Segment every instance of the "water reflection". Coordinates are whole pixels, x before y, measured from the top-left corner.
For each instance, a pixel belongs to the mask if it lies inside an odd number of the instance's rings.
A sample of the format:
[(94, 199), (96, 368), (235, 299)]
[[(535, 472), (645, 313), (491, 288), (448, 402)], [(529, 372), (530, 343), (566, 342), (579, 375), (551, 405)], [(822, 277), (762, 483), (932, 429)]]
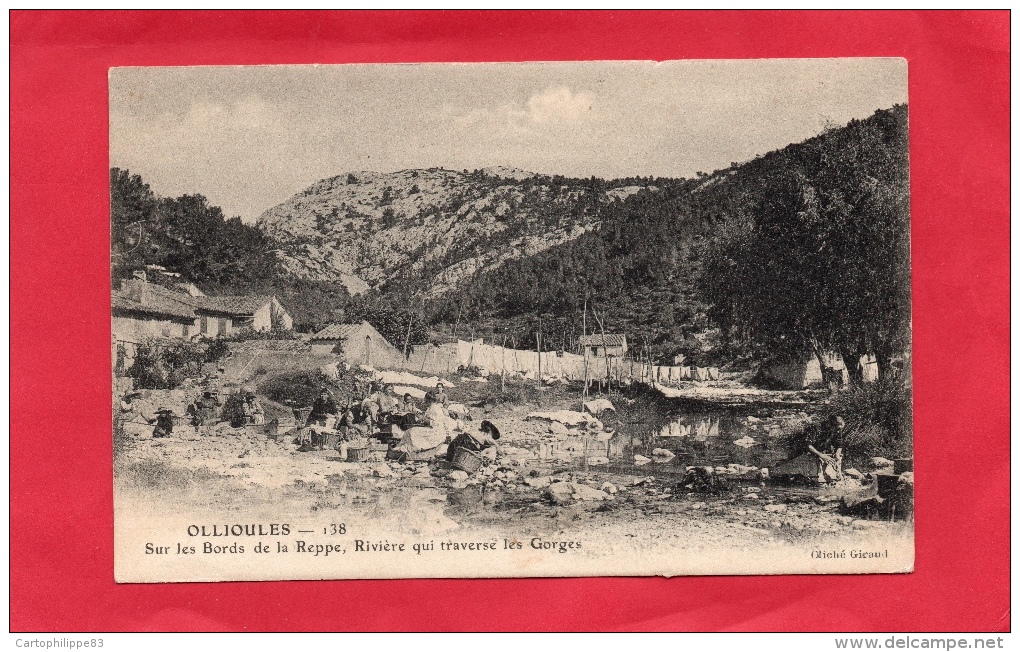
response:
[[(687, 466), (725, 466), (733, 463), (761, 468), (772, 466), (788, 457), (775, 434), (761, 427), (757, 418), (723, 412), (711, 414), (684, 414), (655, 425), (619, 423), (616, 432), (609, 437), (572, 433), (560, 441), (538, 443), (535, 451), (541, 460), (558, 460), (572, 463), (607, 464), (614, 471), (627, 472), (640, 468), (642, 472), (665, 473), (682, 473)], [(754, 439), (754, 444), (744, 447), (732, 443), (748, 436)], [(650, 463), (635, 465), (635, 455), (651, 459)], [(676, 456), (671, 458), (655, 453), (655, 449), (665, 449)]]

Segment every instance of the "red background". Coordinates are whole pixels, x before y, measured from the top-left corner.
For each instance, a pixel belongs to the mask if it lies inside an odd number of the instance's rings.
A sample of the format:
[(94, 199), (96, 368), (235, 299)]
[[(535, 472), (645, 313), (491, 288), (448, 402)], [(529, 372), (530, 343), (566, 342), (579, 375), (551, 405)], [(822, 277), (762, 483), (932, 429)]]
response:
[[(829, 12), (445, 13), (15, 12), (11, 13), (11, 386), (10, 625), (13, 630), (782, 630), (1009, 630), (1009, 16), (1007, 12)], [(915, 424), (917, 459), (916, 573), (903, 576), (832, 576), (293, 582), (172, 585), (117, 585), (113, 582), (108, 259), (109, 244), (107, 68), (125, 65), (809, 57), (898, 56), (909, 60), (913, 219)]]

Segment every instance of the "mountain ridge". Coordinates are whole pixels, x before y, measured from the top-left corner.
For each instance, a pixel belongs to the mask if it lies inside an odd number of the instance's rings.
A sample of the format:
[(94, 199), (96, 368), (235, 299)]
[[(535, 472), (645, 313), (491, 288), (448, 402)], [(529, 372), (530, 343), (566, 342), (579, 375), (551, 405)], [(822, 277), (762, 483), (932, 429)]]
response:
[(506, 166), (494, 166), (469, 172), (441, 168), (409, 169), (386, 173), (367, 171), (347, 172), (320, 180), (259, 216), (255, 225), (279, 243), (278, 260), (288, 272), (302, 278), (343, 283), (354, 295), (409, 274), (434, 280), (429, 296), (443, 293), (468, 276), (522, 256), (532, 255), (576, 238), (598, 227), (600, 210), (650, 185), (650, 179), (642, 184), (550, 176)]

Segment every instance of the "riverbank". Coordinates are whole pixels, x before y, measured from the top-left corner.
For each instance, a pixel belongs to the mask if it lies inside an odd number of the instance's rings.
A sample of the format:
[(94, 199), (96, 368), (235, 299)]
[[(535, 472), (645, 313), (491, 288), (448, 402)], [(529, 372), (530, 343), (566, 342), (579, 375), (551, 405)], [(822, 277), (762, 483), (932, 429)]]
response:
[[(498, 425), (505, 454), (470, 476), (440, 461), (399, 463), (385, 460), (383, 450), (372, 452), (368, 461), (351, 463), (337, 450), (301, 452), (290, 437), (268, 438), (259, 428), (235, 429), (222, 424), (205, 436), (188, 427), (179, 427), (172, 438), (154, 440), (143, 435), (120, 443), (115, 461), (115, 485), (119, 516), (126, 522), (141, 513), (162, 514), (169, 511), (222, 521), (225, 515), (343, 524), (353, 532), (387, 533), (391, 537), (439, 537), (453, 534), (529, 540), (536, 538), (583, 542), (609, 556), (624, 550), (677, 548), (695, 556), (719, 549), (752, 551), (766, 547), (822, 548), (878, 541), (902, 543), (909, 539), (913, 524), (857, 518), (843, 513), (843, 498), (866, 488), (855, 480), (829, 487), (785, 487), (762, 479), (761, 469), (787, 456), (775, 443), (809, 420), (818, 403), (796, 397), (767, 395), (758, 402), (724, 396), (670, 399), (647, 390), (606, 397), (615, 407), (600, 414), (602, 428), (577, 429), (533, 415), (580, 408), (578, 392), (563, 385), (543, 388), (527, 403), (499, 403), (485, 383), (465, 383), (454, 377), (450, 399), (468, 405), (473, 424), (487, 418)], [(726, 481), (706, 492), (683, 486), (684, 473), (692, 466), (710, 466)], [(756, 442), (745, 447), (733, 443), (747, 436)]]

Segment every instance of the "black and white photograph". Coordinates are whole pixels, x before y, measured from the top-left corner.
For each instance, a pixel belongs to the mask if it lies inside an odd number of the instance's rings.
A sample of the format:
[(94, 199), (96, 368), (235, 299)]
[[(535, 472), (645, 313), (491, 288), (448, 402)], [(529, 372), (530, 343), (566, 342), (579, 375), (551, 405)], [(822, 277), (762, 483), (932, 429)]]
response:
[(111, 347), (115, 578), (123, 583), (312, 579), (910, 573), (914, 566), (909, 134), (906, 60), (897, 57), (600, 62), (393, 64), (112, 68), (109, 77)]

